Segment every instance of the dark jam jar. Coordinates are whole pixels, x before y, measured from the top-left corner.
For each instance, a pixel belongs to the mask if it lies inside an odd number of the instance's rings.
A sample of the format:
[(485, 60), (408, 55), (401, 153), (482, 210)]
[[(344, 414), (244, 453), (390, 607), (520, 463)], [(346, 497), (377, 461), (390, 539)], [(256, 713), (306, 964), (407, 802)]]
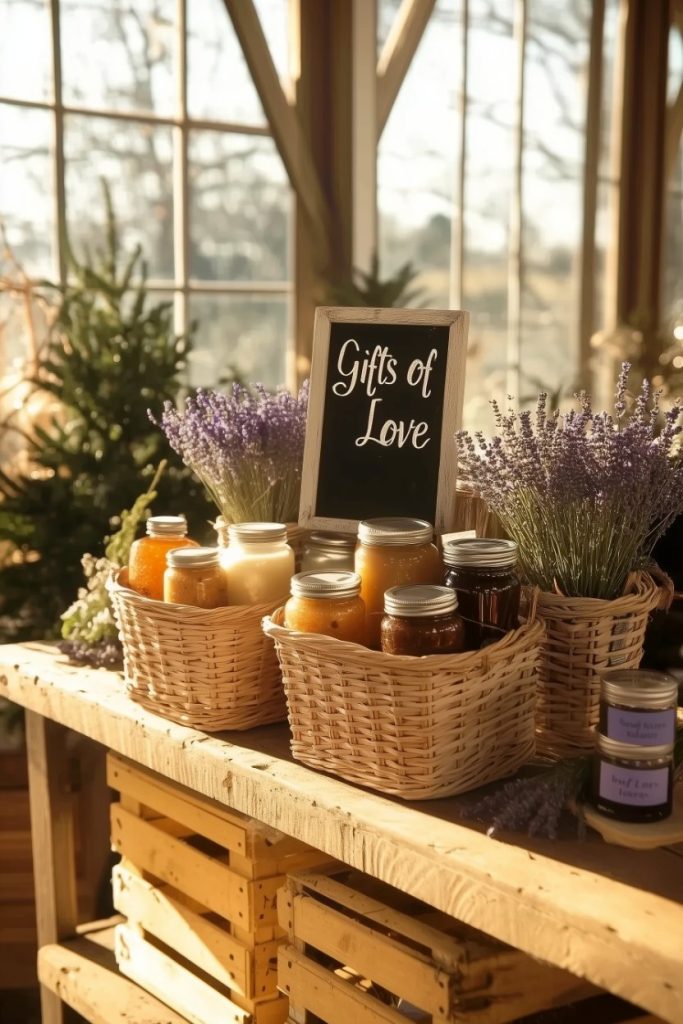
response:
[(616, 670), (604, 673), (601, 682), (599, 732), (610, 739), (638, 746), (650, 747), (674, 743), (675, 738), (678, 691), (677, 681), (666, 674), (642, 670)]
[(517, 562), (517, 545), (514, 541), (498, 539), (467, 538), (445, 542), (443, 554), (446, 569), (445, 582), (456, 594), (460, 614), (465, 622), (465, 640), (467, 649), (477, 649), (486, 641), (500, 638), (501, 634), (517, 627), (520, 601), (520, 582), (515, 570)]
[(461, 618), (456, 612), (457, 600), (453, 591), (446, 587), (433, 585), (407, 585), (392, 588), (386, 591), (384, 598), (385, 614), (381, 622), (381, 648), (384, 653), (415, 656), (457, 653), (464, 649), (464, 626)]
[(669, 745), (639, 747), (619, 742), (598, 734), (594, 765), (592, 789), (592, 801), (599, 812), (615, 820), (637, 823), (646, 823), (660, 820), (670, 817), (672, 810), (673, 762), (673, 746)]

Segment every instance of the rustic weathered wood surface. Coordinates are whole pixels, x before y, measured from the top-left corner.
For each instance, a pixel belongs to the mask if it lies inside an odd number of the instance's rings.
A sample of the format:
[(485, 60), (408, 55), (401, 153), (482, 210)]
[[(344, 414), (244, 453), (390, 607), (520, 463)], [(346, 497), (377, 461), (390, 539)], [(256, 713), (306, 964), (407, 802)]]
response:
[(594, 982), (674, 1024), (683, 1024), (683, 852), (680, 847), (646, 852), (609, 847), (600, 840), (543, 842), (533, 841), (496, 842), (458, 820), (460, 800), (451, 799), (410, 806), (387, 800), (296, 765), (288, 758), (288, 734), (285, 726), (273, 726), (246, 733), (213, 737), (169, 723), (140, 709), (126, 697), (120, 676), (70, 667), (52, 648), (38, 644), (0, 647), (0, 693), (36, 712), (84, 734), (179, 783), (271, 825), (401, 889), (507, 943)]

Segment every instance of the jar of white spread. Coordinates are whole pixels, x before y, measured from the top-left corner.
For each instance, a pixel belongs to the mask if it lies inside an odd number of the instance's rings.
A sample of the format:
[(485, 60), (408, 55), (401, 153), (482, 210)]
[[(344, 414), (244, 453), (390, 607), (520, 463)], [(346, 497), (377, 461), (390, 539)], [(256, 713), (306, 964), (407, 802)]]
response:
[(290, 581), (295, 569), (295, 558), (293, 550), (287, 543), (285, 525), (276, 523), (239, 523), (228, 527), (229, 545), (222, 553), (221, 561), (227, 577), (229, 605), (250, 605), (285, 601), (289, 595)]

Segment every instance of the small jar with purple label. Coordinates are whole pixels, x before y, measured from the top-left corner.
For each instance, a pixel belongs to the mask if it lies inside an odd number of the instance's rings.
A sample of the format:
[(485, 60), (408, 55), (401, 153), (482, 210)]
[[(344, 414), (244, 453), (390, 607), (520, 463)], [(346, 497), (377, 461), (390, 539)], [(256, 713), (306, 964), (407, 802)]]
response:
[(673, 762), (673, 749), (671, 745), (652, 746), (645, 748), (619, 742), (597, 734), (592, 783), (592, 801), (599, 812), (613, 819), (633, 823), (647, 823), (661, 820), (670, 816), (672, 811)]
[(640, 670), (617, 670), (606, 673), (601, 679), (599, 732), (609, 739), (639, 747), (651, 747), (674, 744), (675, 738), (678, 689), (677, 681), (662, 673)]

